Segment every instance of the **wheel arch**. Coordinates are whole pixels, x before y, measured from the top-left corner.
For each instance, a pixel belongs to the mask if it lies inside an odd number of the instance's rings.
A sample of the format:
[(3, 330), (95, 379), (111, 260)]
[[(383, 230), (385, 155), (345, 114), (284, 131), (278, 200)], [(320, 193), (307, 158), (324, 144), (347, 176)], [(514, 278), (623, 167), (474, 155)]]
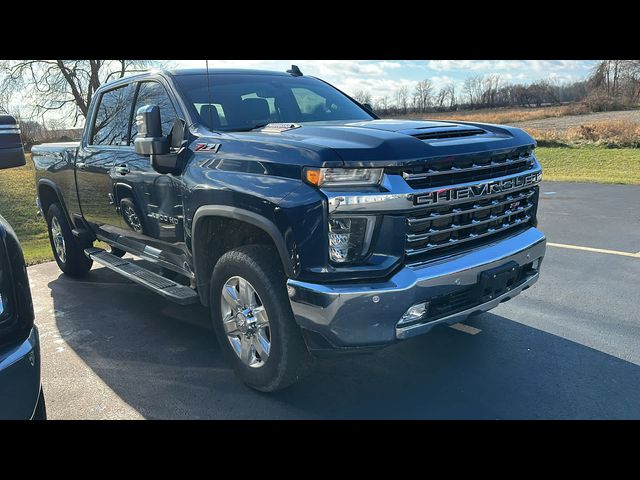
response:
[(43, 217), (45, 220), (49, 207), (54, 203), (59, 203), (66, 218), (69, 224), (73, 227), (75, 224), (70, 216), (65, 203), (64, 198), (60, 189), (56, 183), (49, 179), (39, 179), (38, 184), (37, 193)]
[[(209, 299), (209, 285), (211, 271), (217, 260), (224, 252), (224, 248), (219, 248), (220, 252), (211, 252), (208, 248), (208, 239), (207, 234), (210, 230), (204, 227), (214, 225), (218, 222), (236, 222), (246, 225), (244, 235), (256, 235), (259, 243), (270, 243), (278, 252), (285, 274), (290, 277), (294, 276), (294, 269), (283, 237), (275, 223), (261, 215), (241, 208), (229, 206), (218, 205), (216, 206), (201, 206), (196, 212), (193, 218), (191, 235), (192, 241), (192, 252), (194, 271), (201, 301), (204, 305), (208, 305)], [(224, 242), (217, 242), (219, 244), (224, 244)]]

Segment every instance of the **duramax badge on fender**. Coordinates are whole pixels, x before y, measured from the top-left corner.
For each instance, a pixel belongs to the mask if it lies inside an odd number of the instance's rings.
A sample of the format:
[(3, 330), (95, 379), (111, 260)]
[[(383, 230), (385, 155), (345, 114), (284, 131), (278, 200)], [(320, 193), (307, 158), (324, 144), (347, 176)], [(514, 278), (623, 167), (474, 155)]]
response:
[[(506, 126), (439, 121), (381, 120), (372, 111), (321, 80), (306, 76), (295, 66), (286, 73), (248, 70), (184, 70), (144, 73), (102, 85), (93, 98), (81, 142), (33, 146), (39, 207), (59, 242), (52, 245), (58, 266), (68, 275), (81, 277), (95, 261), (179, 304), (199, 302), (207, 306), (221, 346), (242, 381), (261, 391), (273, 391), (291, 385), (307, 372), (311, 355), (371, 351), (429, 330), (438, 324), (459, 322), (471, 314), (489, 310), (533, 285), (538, 279), (545, 248), (545, 236), (535, 227), (541, 169), (535, 154), (536, 142), (522, 130)], [(111, 245), (110, 253), (94, 246), (96, 239)], [(127, 252), (147, 262), (133, 262), (120, 258)], [(135, 115), (136, 125), (117, 120)]]

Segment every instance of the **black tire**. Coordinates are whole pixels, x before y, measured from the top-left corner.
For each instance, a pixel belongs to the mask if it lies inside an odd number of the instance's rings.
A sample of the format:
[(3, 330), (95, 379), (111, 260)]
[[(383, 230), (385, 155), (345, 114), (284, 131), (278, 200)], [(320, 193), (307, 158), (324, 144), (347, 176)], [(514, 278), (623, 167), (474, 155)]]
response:
[(134, 232), (142, 234), (146, 233), (144, 219), (139, 209), (133, 200), (127, 197), (122, 199), (120, 202), (120, 212), (125, 222)]
[(33, 414), (33, 420), (46, 420), (47, 418), (45, 399), (43, 391), (41, 387), (37, 405)]
[[(58, 203), (54, 203), (49, 207), (47, 215), (47, 223), (50, 242), (54, 258), (61, 270), (69, 276), (78, 278), (84, 276), (92, 267), (93, 261), (87, 258), (84, 253), (84, 249), (90, 247), (91, 243), (84, 244), (74, 237), (66, 217), (61, 207)], [(61, 258), (57, 251), (52, 230), (52, 223), (57, 222), (64, 242), (64, 250), (65, 258)]]
[[(286, 279), (277, 252), (268, 247), (260, 245), (249, 245), (232, 250), (223, 255), (216, 264), (212, 274), (210, 294), (210, 312), (217, 337), (224, 354), (232, 364), (236, 373), (245, 384), (259, 391), (270, 392), (282, 389), (296, 382), (308, 372), (312, 360), (292, 312), (286, 290)], [(262, 365), (256, 368), (249, 366), (242, 362), (231, 345), (223, 326), (221, 308), (221, 291), (226, 281), (235, 276), (243, 277), (252, 285), (259, 297), (268, 314), (271, 347), (268, 358)]]

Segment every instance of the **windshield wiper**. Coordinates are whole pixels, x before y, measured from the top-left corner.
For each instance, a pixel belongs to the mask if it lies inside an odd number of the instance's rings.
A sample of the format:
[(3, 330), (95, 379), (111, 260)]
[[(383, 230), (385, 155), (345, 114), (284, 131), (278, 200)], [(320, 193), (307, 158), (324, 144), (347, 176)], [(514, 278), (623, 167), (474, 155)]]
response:
[(233, 129), (227, 130), (229, 131), (242, 132), (246, 132), (262, 128), (270, 124), (272, 122), (266, 121), (268, 122), (264, 122), (258, 123), (251, 127), (243, 128)]

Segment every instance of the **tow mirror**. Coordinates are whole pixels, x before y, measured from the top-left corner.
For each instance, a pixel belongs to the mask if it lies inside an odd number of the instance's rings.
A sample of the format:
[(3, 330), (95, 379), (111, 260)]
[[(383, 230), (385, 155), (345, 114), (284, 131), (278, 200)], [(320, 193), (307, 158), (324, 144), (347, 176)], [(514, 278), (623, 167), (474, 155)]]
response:
[(374, 113), (372, 105), (368, 103), (363, 103), (362, 106), (371, 113)]
[(169, 142), (167, 138), (162, 135), (162, 127), (160, 111), (158, 105), (146, 105), (138, 109), (136, 115), (137, 134), (134, 143), (136, 153), (143, 156), (160, 155), (164, 155), (169, 153)]
[(0, 115), (0, 169), (24, 166), (26, 162), (22, 142), (19, 126), (15, 118), (9, 115)]

